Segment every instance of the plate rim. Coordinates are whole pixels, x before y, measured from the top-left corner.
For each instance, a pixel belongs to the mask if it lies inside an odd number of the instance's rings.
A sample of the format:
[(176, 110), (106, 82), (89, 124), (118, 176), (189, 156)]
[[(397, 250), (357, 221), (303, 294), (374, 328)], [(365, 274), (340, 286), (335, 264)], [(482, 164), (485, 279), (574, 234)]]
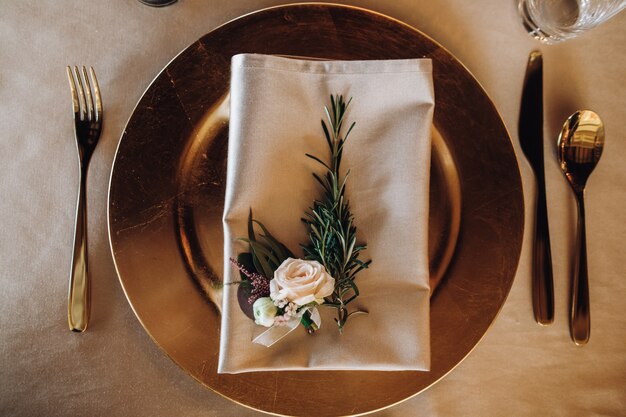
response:
[(437, 383), (460, 365), (474, 350), (480, 344), (499, 316), (507, 300), (514, 282), (521, 259), (521, 255), (524, 231), (526, 226), (525, 219), (524, 185), (522, 180), (519, 162), (509, 130), (501, 114), (484, 86), (466, 65), (444, 46), (427, 34), (413, 26), (399, 19), (374, 10), (358, 6), (328, 2), (298, 2), (275, 5), (258, 9), (242, 14), (216, 26), (183, 48), (166, 63), (151, 80), (139, 97), (127, 119), (117, 144), (112, 162), (108, 183), (106, 216), (107, 220), (107, 235), (109, 239), (109, 246), (118, 279), (128, 303), (137, 319), (154, 344), (173, 362), (188, 375), (205, 387), (229, 401), (249, 409), (271, 415), (281, 416), (285, 415), (252, 406), (230, 397), (209, 385), (187, 369), (180, 363), (162, 346), (149, 329), (144, 322), (133, 303), (122, 278), (116, 257), (112, 234), (111, 213), (111, 190), (120, 148), (130, 122), (146, 94), (150, 91), (156, 81), (168, 68), (175, 61), (191, 47), (208, 35), (224, 28), (233, 23), (254, 15), (278, 9), (288, 9), (294, 7), (327, 7), (353, 10), (378, 17), (406, 28), (431, 42), (451, 57), (472, 79), (478, 86), (492, 109), (498, 117), (505, 132), (508, 144), (517, 163), (512, 168), (515, 172), (519, 187), (519, 193), (521, 197), (519, 233), (520, 232), (512, 276), (506, 289), (503, 300), (486, 329), (469, 350), (463, 355), (461, 359), (448, 370), (418, 391), (398, 401), (373, 409), (356, 414), (349, 414), (355, 416), (362, 416), (388, 409), (406, 401), (422, 393)]

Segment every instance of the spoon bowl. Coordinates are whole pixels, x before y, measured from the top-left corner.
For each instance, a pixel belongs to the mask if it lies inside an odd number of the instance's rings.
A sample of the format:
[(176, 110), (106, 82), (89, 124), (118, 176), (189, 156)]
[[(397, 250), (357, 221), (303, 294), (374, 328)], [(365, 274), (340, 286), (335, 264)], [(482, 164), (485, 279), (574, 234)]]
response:
[(601, 157), (604, 145), (604, 124), (598, 115), (592, 111), (582, 110), (574, 113), (566, 121), (557, 142), (558, 150), (557, 154), (561, 169), (573, 189), (578, 207), (577, 244), (578, 250), (575, 263), (574, 275), (572, 281), (570, 328), (572, 340), (578, 345), (583, 345), (588, 342), (590, 335), (590, 318), (588, 272), (586, 250), (586, 236), (584, 198), (584, 191), (588, 179)]
[(558, 157), (561, 169), (569, 182), (574, 189), (574, 191), (584, 189), (588, 178), (600, 159), (604, 145), (604, 126), (602, 120), (595, 112), (586, 110), (576, 112), (569, 117), (565, 123), (558, 139)]

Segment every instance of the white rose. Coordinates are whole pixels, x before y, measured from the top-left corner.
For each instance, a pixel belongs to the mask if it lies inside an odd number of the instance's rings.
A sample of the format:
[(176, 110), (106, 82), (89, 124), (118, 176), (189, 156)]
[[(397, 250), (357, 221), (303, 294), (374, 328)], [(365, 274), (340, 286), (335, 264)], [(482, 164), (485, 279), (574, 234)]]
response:
[(335, 283), (335, 279), (329, 275), (324, 266), (316, 261), (310, 261), (298, 259), (287, 258), (276, 270), (273, 278), (270, 282), (270, 295), (273, 300), (286, 300), (302, 306), (312, 302), (323, 303), (323, 298), (333, 294)]
[(274, 323), (274, 318), (278, 310), (274, 303), (272, 299), (268, 297), (263, 297), (256, 300), (253, 305), (253, 312), (255, 319), (255, 323), (267, 327), (271, 327)]

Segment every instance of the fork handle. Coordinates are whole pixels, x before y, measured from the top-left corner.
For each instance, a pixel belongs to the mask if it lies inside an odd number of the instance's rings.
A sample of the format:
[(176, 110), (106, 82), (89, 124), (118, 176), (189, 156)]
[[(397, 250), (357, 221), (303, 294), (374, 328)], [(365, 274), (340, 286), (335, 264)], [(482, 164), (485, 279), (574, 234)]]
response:
[(86, 172), (81, 166), (79, 191), (76, 212), (76, 219), (74, 243), (68, 298), (68, 323), (71, 331), (82, 332), (86, 330), (89, 319), (90, 311), (90, 285), (88, 271), (87, 236), (86, 190)]

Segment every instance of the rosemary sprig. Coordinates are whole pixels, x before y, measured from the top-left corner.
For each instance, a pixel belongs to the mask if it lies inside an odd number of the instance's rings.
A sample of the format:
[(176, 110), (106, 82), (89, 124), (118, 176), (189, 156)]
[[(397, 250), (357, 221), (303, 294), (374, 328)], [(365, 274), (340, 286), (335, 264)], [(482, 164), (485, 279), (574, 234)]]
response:
[(309, 228), (310, 244), (302, 245), (306, 259), (319, 261), (335, 279), (335, 289), (332, 295), (326, 298), (324, 305), (338, 309), (336, 322), (341, 333), (350, 315), (368, 312), (360, 310), (348, 311), (347, 305), (360, 295), (355, 280), (357, 273), (369, 266), (371, 259), (365, 262), (359, 259), (360, 252), (366, 249), (366, 244), (357, 245), (356, 230), (345, 193), (346, 182), (350, 173), (350, 169), (342, 177), (340, 170), (343, 148), (346, 141), (356, 123), (352, 123), (342, 138), (341, 133), (345, 115), (351, 99), (346, 103), (341, 95), (330, 96), (331, 108), (324, 106), (329, 125), (322, 120), (322, 126), (329, 149), (331, 158), (329, 164), (310, 154), (305, 155), (321, 164), (327, 171), (321, 176), (315, 173), (312, 174), (322, 187), (323, 195), (321, 199), (314, 201), (302, 220)]

